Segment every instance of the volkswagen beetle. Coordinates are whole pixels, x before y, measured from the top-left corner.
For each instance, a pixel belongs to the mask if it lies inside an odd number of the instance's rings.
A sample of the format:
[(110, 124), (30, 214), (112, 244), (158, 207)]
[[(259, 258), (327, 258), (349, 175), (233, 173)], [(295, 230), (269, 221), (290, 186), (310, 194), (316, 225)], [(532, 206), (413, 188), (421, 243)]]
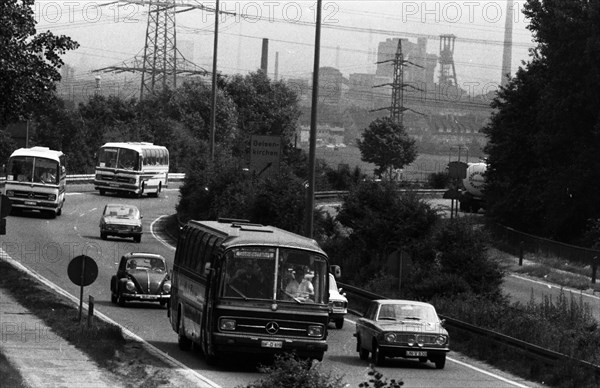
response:
[(449, 350), (449, 336), (443, 325), (444, 321), (440, 320), (435, 309), (431, 304), (408, 300), (388, 299), (371, 301), (366, 313), (357, 321), (355, 335), (360, 359), (365, 360), (372, 354), (372, 362), (379, 366), (383, 364), (386, 357), (416, 358), (421, 362), (433, 361), (437, 369), (443, 369), (446, 361), (446, 355)]
[(111, 292), (111, 301), (122, 306), (128, 301), (147, 301), (158, 302), (163, 306), (167, 304), (170, 299), (171, 291), (171, 282), (168, 273), (167, 265), (165, 260), (161, 255), (149, 253), (128, 253), (121, 258), (116, 275), (112, 276), (110, 288)]

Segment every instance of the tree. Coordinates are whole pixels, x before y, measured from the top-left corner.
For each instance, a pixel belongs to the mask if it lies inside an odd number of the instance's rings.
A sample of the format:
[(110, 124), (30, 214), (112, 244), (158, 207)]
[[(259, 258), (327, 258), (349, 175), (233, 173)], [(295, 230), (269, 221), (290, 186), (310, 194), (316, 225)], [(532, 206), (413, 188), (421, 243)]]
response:
[(40, 34), (36, 34), (33, 8), (34, 0), (5, 0), (0, 3), (0, 51), (2, 55), (0, 62), (0, 88), (2, 95), (0, 102), (0, 127), (4, 127), (8, 123), (28, 117), (34, 108), (51, 100), (55, 87), (55, 82), (60, 81), (60, 74), (57, 70), (64, 64), (60, 57), (68, 50), (76, 49), (79, 45), (68, 37), (63, 35), (55, 36), (49, 31)]
[(529, 27), (538, 45), (531, 52), (531, 59), (498, 95), (492, 106), (497, 109), (485, 131), (489, 139), (485, 152), (489, 154), (486, 191), (489, 207), (489, 215), (496, 220), (524, 231), (569, 242), (576, 242), (585, 231), (589, 218), (600, 218), (600, 204), (595, 198), (600, 186), (600, 159), (596, 156), (600, 145), (600, 66), (600, 3), (581, 0), (556, 0), (550, 1), (530, 0), (525, 4), (524, 13), (530, 21)]
[(241, 137), (239, 145), (243, 148), (238, 152), (245, 153), (249, 147), (250, 136), (254, 134), (258, 135), (277, 136), (281, 137), (284, 150), (290, 150), (287, 146), (293, 141), (300, 112), (297, 102), (298, 98), (295, 92), (282, 81), (271, 81), (263, 71), (256, 71), (245, 76), (235, 75), (226, 81), (224, 88), (237, 107), (238, 117), (238, 125)]
[(374, 174), (381, 175), (387, 171), (389, 180), (392, 180), (393, 169), (400, 169), (414, 161), (417, 156), (417, 149), (415, 144), (415, 140), (409, 137), (402, 125), (398, 124), (388, 117), (375, 119), (364, 131), (361, 138), (357, 141), (362, 160), (368, 162), (373, 163), (378, 167)]

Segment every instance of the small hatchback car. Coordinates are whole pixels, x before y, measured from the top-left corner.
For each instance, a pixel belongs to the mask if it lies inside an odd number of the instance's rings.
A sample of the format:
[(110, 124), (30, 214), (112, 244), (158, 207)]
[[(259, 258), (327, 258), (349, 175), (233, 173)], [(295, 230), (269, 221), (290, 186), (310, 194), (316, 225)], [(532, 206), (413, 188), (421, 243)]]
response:
[(435, 308), (430, 304), (422, 302), (407, 300), (393, 300), (376, 300), (372, 301), (363, 317), (358, 319), (356, 326), (357, 350), (361, 359), (366, 361), (371, 351), (373, 363), (378, 366), (383, 364), (386, 357), (416, 358), (421, 362), (433, 361), (437, 369), (443, 369), (446, 361), (446, 355), (449, 350), (449, 336), (437, 314)]
[(104, 209), (100, 222), (100, 235), (103, 240), (106, 240), (108, 236), (129, 237), (133, 237), (134, 241), (138, 243), (141, 241), (142, 231), (142, 217), (138, 208), (134, 205), (120, 204), (107, 204)]
[(165, 259), (161, 255), (149, 253), (129, 253), (121, 257), (116, 275), (112, 276), (110, 285), (111, 295), (111, 301), (122, 306), (128, 301), (148, 301), (159, 302), (163, 307), (170, 300), (171, 284)]

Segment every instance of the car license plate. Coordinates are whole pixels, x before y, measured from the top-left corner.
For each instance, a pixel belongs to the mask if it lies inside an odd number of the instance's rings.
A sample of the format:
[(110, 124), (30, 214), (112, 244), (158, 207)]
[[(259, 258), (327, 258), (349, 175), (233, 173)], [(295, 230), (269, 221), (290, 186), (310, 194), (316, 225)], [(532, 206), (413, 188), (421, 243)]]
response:
[(36, 202), (34, 201), (25, 201), (25, 205), (35, 206), (36, 204)]
[(425, 351), (412, 351), (408, 350), (407, 352), (406, 350), (406, 356), (409, 357), (427, 357), (427, 352)]
[(117, 187), (120, 185), (113, 183), (109, 184), (110, 187)]
[(272, 341), (264, 340), (262, 341), (261, 342), (261, 346), (267, 348), (282, 348), (282, 341)]
[(150, 299), (154, 297), (151, 295), (140, 295), (138, 296), (142, 299)]

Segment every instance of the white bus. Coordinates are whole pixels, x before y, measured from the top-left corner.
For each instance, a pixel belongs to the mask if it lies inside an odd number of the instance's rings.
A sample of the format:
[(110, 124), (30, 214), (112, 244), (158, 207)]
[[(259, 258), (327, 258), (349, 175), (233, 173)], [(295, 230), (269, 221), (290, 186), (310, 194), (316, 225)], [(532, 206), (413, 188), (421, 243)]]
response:
[(94, 182), (95, 188), (103, 196), (106, 192), (129, 193), (139, 197), (146, 194), (158, 197), (162, 189), (168, 186), (169, 153), (166, 147), (144, 142), (110, 142), (103, 145), (98, 151)]
[(36, 210), (51, 216), (61, 215), (65, 199), (66, 183), (66, 156), (60, 151), (51, 150), (46, 147), (21, 148), (13, 152), (9, 158), (6, 173), (6, 180), (4, 193), (11, 201), (13, 211), (25, 209)]

